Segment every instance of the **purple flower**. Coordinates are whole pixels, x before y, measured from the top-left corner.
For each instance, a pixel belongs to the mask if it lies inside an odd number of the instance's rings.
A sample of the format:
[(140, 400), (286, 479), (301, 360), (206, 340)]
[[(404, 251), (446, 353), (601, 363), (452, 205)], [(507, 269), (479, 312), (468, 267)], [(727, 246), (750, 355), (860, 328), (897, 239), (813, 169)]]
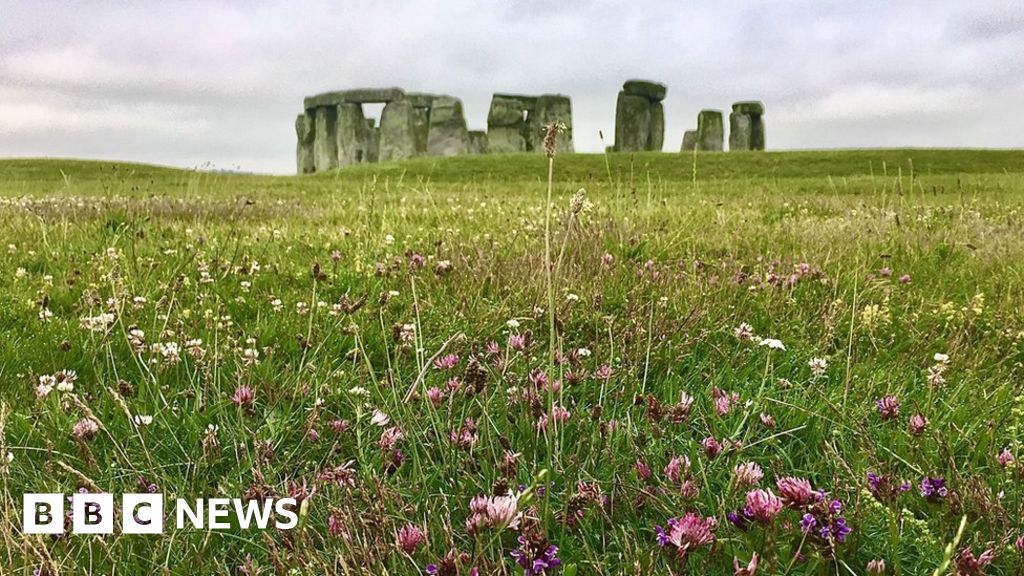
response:
[(543, 536), (538, 534), (527, 537), (527, 535), (520, 535), (518, 539), (521, 548), (511, 551), (511, 555), (524, 570), (524, 576), (542, 576), (548, 573), (561, 564), (561, 560), (557, 556), (558, 547), (549, 544)]
[(946, 497), (948, 492), (944, 482), (944, 478), (940, 477), (924, 477), (921, 482), (919, 488), (921, 496), (930, 502), (939, 502)]
[(876, 406), (880, 415), (883, 420), (892, 420), (899, 416), (900, 404), (897, 398), (892, 395), (886, 395), (876, 401)]
[(808, 513), (801, 518), (800, 524), (802, 532), (806, 533), (810, 533), (814, 528), (817, 524), (816, 518), (812, 514)]

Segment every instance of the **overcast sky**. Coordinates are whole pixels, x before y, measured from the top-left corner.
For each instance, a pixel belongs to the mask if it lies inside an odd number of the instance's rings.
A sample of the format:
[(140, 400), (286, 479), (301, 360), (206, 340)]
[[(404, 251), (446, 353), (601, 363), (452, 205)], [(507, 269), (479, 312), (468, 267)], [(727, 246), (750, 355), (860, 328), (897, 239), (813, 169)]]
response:
[(731, 102), (750, 98), (765, 101), (768, 148), (916, 146), (1024, 147), (1024, 0), (770, 0), (492, 1), (483, 0), (393, 1), (89, 1), (0, 0), (0, 156), (62, 156), (130, 160), (182, 166), (211, 164), (219, 168), (281, 173), (294, 172), (294, 116), (301, 111), (303, 96), (333, 89), (385, 86), (456, 95), (463, 99), (470, 129), (483, 129), (492, 92), (565, 93), (572, 97), (577, 151), (600, 151), (599, 129), (612, 141), (616, 93), (627, 78), (647, 78), (667, 83), (665, 150), (675, 151), (701, 108), (729, 109)]

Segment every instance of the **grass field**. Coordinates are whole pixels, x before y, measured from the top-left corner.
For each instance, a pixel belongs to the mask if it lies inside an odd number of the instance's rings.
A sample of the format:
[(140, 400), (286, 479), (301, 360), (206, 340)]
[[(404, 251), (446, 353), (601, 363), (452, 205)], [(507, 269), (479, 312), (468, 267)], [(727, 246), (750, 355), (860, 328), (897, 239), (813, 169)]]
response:
[[(898, 574), (1022, 574), (1024, 552), (1024, 151), (867, 150), (719, 154), (557, 155), (550, 202), (546, 157), (486, 156), (375, 165), (304, 177), (238, 175), (89, 161), (0, 160), (0, 569), (1, 574), (671, 574), (750, 575), (823, 574)], [(157, 492), (173, 498), (294, 496), (303, 502), (299, 527), (290, 531), (167, 529), (163, 535), (22, 535), (22, 492)]]

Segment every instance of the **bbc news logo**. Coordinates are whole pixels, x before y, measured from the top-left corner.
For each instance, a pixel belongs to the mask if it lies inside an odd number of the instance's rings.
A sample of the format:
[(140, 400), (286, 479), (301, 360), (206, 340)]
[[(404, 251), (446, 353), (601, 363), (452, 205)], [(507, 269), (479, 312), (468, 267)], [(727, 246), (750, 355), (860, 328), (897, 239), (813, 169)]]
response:
[[(294, 528), (298, 523), (298, 504), (295, 498), (269, 499), (261, 501), (223, 498), (199, 499), (192, 501), (180, 498), (175, 500), (174, 522), (177, 529), (193, 528), (214, 530), (243, 529), (267, 529), (272, 523), (275, 528), (285, 530)], [(114, 495), (107, 493), (75, 493), (70, 497), (72, 534), (110, 534), (114, 532), (115, 518)], [(164, 499), (162, 494), (143, 494), (127, 493), (122, 495), (120, 517), (121, 532), (125, 534), (161, 534), (164, 530), (165, 520), (171, 519), (164, 514)], [(25, 493), (23, 497), (23, 532), (29, 534), (62, 534), (65, 530), (65, 495), (58, 493)]]

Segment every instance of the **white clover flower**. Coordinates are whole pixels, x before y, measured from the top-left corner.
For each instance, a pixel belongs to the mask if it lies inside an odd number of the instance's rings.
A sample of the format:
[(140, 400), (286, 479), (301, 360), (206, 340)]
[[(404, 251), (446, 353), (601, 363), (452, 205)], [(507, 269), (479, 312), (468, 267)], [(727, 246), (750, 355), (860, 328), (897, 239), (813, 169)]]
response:
[(574, 293), (570, 293), (566, 295), (566, 300), (570, 302), (575, 302), (579, 300), (579, 296)]
[(374, 409), (372, 418), (371, 419), (371, 424), (382, 427), (387, 425), (390, 421), (390, 417), (379, 409)]
[(137, 426), (147, 426), (151, 424), (153, 420), (153, 417), (148, 415), (134, 415), (134, 421)]
[(591, 350), (585, 347), (580, 347), (582, 348), (577, 349), (577, 355), (581, 358), (586, 358), (591, 356)]
[(506, 322), (506, 326), (511, 329), (517, 329), (520, 327), (520, 323), (518, 320), (514, 319), (510, 319)]
[(828, 364), (827, 359), (823, 358), (813, 358), (808, 361), (808, 365), (815, 376), (819, 376), (824, 373), (826, 369)]
[(351, 388), (348, 392), (353, 395), (356, 396), (369, 397), (370, 394), (368, 390), (362, 387), (356, 386)]
[(395, 239), (393, 235), (389, 234), (387, 234), (384, 239), (385, 243), (389, 245), (394, 243)]
[(937, 362), (945, 364), (949, 363), (949, 355), (942, 353), (936, 353), (933, 358), (935, 362)]

